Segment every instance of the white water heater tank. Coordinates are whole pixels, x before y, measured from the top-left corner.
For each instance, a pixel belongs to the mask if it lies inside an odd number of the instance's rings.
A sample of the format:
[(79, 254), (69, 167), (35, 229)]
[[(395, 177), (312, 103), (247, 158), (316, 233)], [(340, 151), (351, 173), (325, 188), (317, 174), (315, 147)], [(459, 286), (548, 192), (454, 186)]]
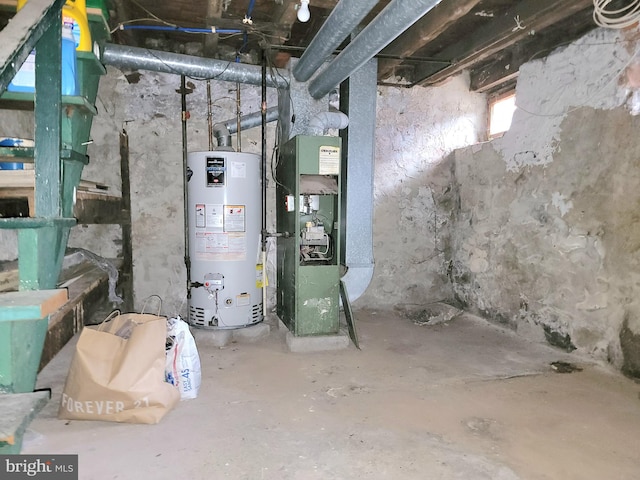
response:
[(196, 327), (225, 329), (244, 327), (262, 321), (262, 292), (263, 272), (260, 260), (260, 239), (262, 202), (260, 172), (260, 156), (248, 153), (220, 151), (206, 151), (188, 153), (188, 209), (189, 247), (191, 262), (191, 298), (189, 304), (189, 322)]

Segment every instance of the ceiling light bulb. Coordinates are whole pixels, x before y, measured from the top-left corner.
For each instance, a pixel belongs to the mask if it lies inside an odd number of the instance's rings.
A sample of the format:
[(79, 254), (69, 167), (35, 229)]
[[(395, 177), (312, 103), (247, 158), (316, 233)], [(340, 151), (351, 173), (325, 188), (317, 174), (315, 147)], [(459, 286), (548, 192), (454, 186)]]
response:
[(310, 13), (308, 3), (309, 5), (309, 0), (300, 0), (300, 5), (297, 12), (297, 17), (300, 22), (307, 22), (310, 18)]

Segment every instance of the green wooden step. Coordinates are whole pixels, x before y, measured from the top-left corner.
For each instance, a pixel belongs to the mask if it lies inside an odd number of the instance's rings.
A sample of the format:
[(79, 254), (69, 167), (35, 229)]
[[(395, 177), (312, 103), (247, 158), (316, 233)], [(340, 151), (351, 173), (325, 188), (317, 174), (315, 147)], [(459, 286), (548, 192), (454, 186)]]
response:
[(40, 392), (9, 394), (0, 394), (0, 454), (19, 454), (22, 446), (23, 437), (24, 433), (28, 426), (38, 413), (47, 403), (51, 394), (46, 391), (38, 391)]

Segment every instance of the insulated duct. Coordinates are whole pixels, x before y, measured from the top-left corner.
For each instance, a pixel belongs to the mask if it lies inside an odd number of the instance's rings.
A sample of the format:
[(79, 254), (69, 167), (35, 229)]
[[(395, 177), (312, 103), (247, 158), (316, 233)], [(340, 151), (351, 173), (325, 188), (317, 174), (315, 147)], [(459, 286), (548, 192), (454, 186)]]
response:
[[(232, 61), (224, 61), (187, 55), (158, 51), (135, 47), (110, 44), (105, 44), (102, 52), (101, 59), (104, 64), (123, 69), (138, 69), (182, 75), (202, 79), (212, 79), (260, 86), (262, 82), (262, 72), (260, 66), (243, 64)], [(268, 75), (266, 81), (268, 87), (287, 88), (288, 84), (287, 78), (288, 72), (284, 71), (280, 72), (276, 71)]]
[(349, 120), (348, 116), (341, 112), (337, 111), (331, 111), (327, 112), (321, 112), (312, 118), (309, 124), (310, 135), (324, 135), (327, 129), (337, 129), (341, 130), (345, 128), (349, 125)]
[(354, 39), (311, 83), (309, 87), (309, 92), (313, 98), (318, 99), (323, 97), (362, 66), (424, 15), (438, 4), (442, 0), (392, 0), (376, 18), (363, 29)]
[[(218, 143), (216, 150), (220, 150), (233, 151), (231, 134), (238, 132), (238, 122), (236, 118), (213, 124), (213, 135), (216, 139)], [(240, 128), (243, 130), (255, 127), (262, 123), (262, 112), (260, 111), (240, 117)], [(272, 107), (266, 110), (266, 122), (269, 123), (278, 120), (278, 107)]]
[(360, 23), (378, 2), (377, 0), (341, 0), (335, 7), (307, 48), (293, 70), (294, 77), (301, 82), (307, 81), (317, 70), (331, 53), (357, 28)]

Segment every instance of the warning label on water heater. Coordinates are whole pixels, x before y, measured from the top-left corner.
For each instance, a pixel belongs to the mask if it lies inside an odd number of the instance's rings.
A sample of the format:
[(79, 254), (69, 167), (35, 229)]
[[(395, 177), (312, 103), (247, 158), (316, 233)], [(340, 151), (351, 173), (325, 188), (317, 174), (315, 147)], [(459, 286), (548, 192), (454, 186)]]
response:
[(223, 205), (219, 204), (206, 204), (204, 207), (204, 224), (200, 224), (201, 221), (198, 216), (198, 207), (201, 205), (196, 205), (196, 227), (205, 227), (211, 231), (222, 231), (223, 227), (223, 217), (224, 213), (223, 209)]
[(224, 232), (245, 232), (245, 205), (224, 205)]
[(246, 236), (244, 233), (227, 233), (205, 232), (196, 232), (195, 247), (194, 257), (198, 260), (211, 261), (241, 261), (245, 260), (247, 251)]
[(319, 146), (319, 175), (338, 175), (340, 170), (340, 147), (332, 146)]

